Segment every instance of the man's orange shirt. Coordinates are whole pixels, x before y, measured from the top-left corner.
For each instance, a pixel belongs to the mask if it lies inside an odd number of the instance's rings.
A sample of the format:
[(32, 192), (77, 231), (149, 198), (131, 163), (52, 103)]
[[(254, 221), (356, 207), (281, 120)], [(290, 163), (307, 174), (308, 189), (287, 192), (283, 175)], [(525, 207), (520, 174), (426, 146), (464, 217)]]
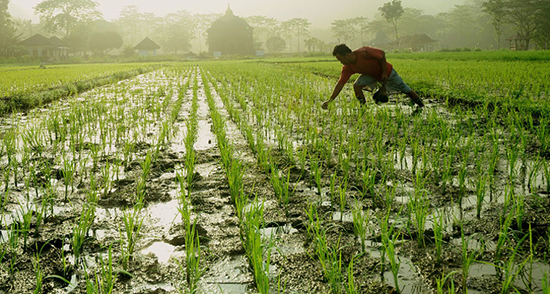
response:
[[(383, 51), (379, 49), (374, 48), (365, 46), (358, 49), (352, 52), (356, 54), (356, 62), (353, 64), (348, 64), (343, 66), (340, 78), (338, 83), (346, 83), (352, 75), (356, 73), (365, 74), (371, 76), (378, 81), (382, 81), (382, 70), (380, 65), (380, 61), (383, 56)], [(387, 75), (390, 75), (393, 67), (390, 63), (387, 63)]]

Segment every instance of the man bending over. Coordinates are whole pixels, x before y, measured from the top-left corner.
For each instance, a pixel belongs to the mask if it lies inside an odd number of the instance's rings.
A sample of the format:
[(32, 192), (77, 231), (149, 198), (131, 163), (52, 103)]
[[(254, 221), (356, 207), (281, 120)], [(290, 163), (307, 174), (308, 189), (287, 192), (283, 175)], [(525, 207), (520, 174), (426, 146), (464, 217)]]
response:
[(393, 68), (391, 64), (387, 62), (384, 51), (379, 49), (365, 46), (353, 51), (344, 44), (336, 45), (333, 51), (333, 55), (343, 64), (341, 75), (336, 85), (330, 98), (322, 104), (322, 109), (327, 109), (329, 104), (338, 96), (346, 83), (353, 74), (360, 73), (361, 75), (356, 81), (353, 86), (356, 97), (362, 105), (366, 103), (362, 89), (368, 86), (371, 90), (376, 87), (377, 83), (381, 84), (380, 91), (383, 96), (387, 95), (387, 88), (405, 93), (419, 108), (424, 106), (423, 102), (417, 94), (407, 85)]

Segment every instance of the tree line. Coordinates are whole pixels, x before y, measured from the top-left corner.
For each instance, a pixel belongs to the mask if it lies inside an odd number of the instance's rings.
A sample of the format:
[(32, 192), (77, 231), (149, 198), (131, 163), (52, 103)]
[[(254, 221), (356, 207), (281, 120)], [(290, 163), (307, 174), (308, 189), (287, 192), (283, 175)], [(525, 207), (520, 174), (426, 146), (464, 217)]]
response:
[[(328, 52), (335, 43), (347, 43), (354, 47), (371, 44), (375, 41), (399, 44), (400, 36), (424, 33), (438, 41), (444, 47), (450, 48), (465, 47), (470, 48), (499, 49), (503, 47), (502, 42), (506, 37), (515, 36), (520, 40), (518, 49), (549, 49), (550, 42), (550, 0), (466, 0), (465, 5), (458, 5), (449, 11), (433, 15), (427, 15), (421, 10), (402, 6), (400, 0), (393, 0), (378, 8), (378, 13), (372, 20), (366, 17), (358, 17), (334, 20), (326, 32), (312, 36), (310, 22), (304, 18), (298, 18), (282, 21), (264, 16), (243, 17), (254, 30), (255, 49), (265, 49), (271, 53), (288, 52), (320, 51)], [(0, 57), (18, 56), (25, 53), (18, 44), (22, 39), (35, 33), (54, 34), (61, 38), (72, 54), (83, 55), (92, 52), (99, 55), (106, 55), (114, 49), (123, 48), (122, 54), (131, 55), (136, 44), (147, 35), (160, 44), (165, 53), (177, 54), (190, 51), (193, 42), (199, 52), (207, 51), (207, 29), (222, 14), (192, 14), (186, 11), (179, 11), (160, 17), (150, 13), (140, 11), (136, 6), (123, 6), (118, 18), (112, 21), (106, 21), (97, 9), (99, 4), (93, 0), (43, 0), (33, 9), (40, 18), (39, 25), (27, 20), (12, 19), (7, 10), (9, 0), (0, 0)]]
[(420, 9), (402, 7), (400, 0), (393, 0), (386, 3), (378, 9), (380, 13), (372, 20), (365, 17), (353, 18), (332, 21), (331, 27), (334, 37), (340, 42), (349, 43), (356, 47), (369, 43), (375, 40), (379, 42), (396, 43), (397, 48), (402, 36), (424, 33), (437, 41), (442, 48), (455, 49), (462, 48), (492, 50), (507, 48), (503, 43), (507, 38), (519, 36), (523, 41), (522, 49), (550, 49), (550, 1), (546, 0), (466, 0), (463, 5), (457, 5), (448, 11), (433, 15), (426, 14)]

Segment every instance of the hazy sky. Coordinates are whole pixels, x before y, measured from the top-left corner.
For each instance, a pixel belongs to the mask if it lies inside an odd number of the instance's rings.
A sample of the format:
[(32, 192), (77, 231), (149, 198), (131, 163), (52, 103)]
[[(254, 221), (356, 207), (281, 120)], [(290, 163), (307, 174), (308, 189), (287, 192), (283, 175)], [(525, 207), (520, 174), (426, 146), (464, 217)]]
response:
[[(141, 12), (151, 12), (158, 16), (162, 16), (166, 14), (180, 10), (184, 10), (193, 14), (200, 13), (224, 13), (229, 4), (235, 15), (242, 17), (261, 15), (274, 18), (280, 21), (284, 21), (296, 17), (306, 18), (311, 22), (313, 27), (320, 27), (329, 26), (333, 20), (364, 16), (371, 18), (379, 11), (377, 9), (390, 0), (346, 0), (342, 1), (334, 0), (225, 0), (114, 0), (95, 0), (100, 4), (99, 8), (106, 20), (112, 20), (118, 17), (123, 6), (136, 5)], [(402, 6), (422, 9), (428, 14), (436, 14), (440, 12), (447, 11), (456, 5), (462, 4), (465, 0), (402, 0)], [(32, 9), (42, 0), (10, 0), (9, 9), (12, 16), (27, 19), (32, 18), (35, 22), (39, 22)]]

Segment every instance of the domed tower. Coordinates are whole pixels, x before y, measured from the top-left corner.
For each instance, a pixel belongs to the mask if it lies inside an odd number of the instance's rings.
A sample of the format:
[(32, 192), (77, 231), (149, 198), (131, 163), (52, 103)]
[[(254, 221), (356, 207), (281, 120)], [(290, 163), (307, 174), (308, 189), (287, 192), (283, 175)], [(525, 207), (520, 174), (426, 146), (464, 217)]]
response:
[(208, 36), (209, 53), (219, 52), (223, 55), (254, 55), (253, 36), (253, 28), (244, 20), (234, 15), (229, 5), (226, 13), (220, 18), (213, 22), (212, 26), (207, 30)]

